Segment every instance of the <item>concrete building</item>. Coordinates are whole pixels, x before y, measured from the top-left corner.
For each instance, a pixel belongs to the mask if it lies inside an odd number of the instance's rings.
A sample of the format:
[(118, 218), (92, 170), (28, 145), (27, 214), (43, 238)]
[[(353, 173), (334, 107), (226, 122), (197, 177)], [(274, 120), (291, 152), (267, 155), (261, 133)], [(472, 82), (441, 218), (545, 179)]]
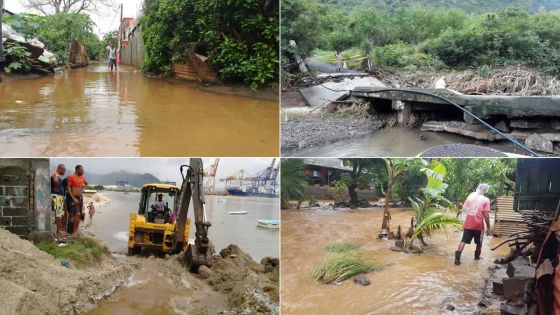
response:
[(50, 182), (49, 159), (21, 159), (0, 159), (0, 227), (1, 227), (24, 238), (36, 238), (49, 237), (51, 233), (52, 222), (51, 221), (52, 213), (50, 191)]

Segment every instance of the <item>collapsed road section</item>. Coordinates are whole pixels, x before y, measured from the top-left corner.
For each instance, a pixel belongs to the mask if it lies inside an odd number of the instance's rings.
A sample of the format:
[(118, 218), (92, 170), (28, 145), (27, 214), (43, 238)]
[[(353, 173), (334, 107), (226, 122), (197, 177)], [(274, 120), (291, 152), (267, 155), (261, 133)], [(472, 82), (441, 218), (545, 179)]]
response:
[[(313, 76), (309, 75), (293, 80), (282, 96), (283, 119), (282, 124), (282, 151), (288, 155), (340, 154), (350, 150), (361, 155), (419, 155), (435, 146), (454, 144), (467, 144), (496, 149), (492, 150), (475, 149), (469, 156), (478, 156), (481, 151), (496, 157), (517, 154), (533, 156), (560, 154), (560, 97), (536, 91), (534, 87), (509, 89), (502, 87), (502, 93), (498, 88), (502, 83), (496, 77), (486, 85), (497, 86), (495, 91), (488, 86), (484, 91), (495, 94), (485, 94), (456, 82), (448, 85), (461, 91), (448, 88), (444, 77), (430, 84), (423, 82), (400, 82), (406, 87), (401, 87), (399, 80), (410, 80), (405, 77), (393, 77), (381, 71), (375, 74), (349, 72), (323, 73)], [(385, 131), (385, 136), (393, 138), (388, 143), (399, 143), (394, 147), (384, 146), (377, 135), (381, 128), (396, 130), (389, 132)], [(404, 129), (413, 129), (422, 143), (418, 146), (411, 146), (408, 150), (395, 147), (410, 145), (410, 134)], [(455, 151), (471, 150), (469, 146), (460, 146), (456, 148), (449, 147), (447, 155), (456, 156)], [(371, 142), (377, 142), (380, 148), (371, 149)], [(328, 145), (334, 145), (334, 152), (324, 149)], [(516, 79), (515, 86), (521, 86), (522, 82)], [(508, 71), (502, 81), (510, 76)]]

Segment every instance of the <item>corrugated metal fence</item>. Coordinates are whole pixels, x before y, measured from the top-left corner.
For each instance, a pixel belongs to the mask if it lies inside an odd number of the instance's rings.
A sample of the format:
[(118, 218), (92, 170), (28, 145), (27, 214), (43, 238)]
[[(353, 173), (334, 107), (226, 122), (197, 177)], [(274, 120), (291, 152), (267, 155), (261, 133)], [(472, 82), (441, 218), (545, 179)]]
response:
[(142, 39), (141, 28), (140, 24), (134, 33), (134, 37), (129, 39), (128, 44), (124, 47), (121, 48), (120, 55), (120, 63), (126, 65), (131, 65), (141, 67), (143, 62), (144, 50), (144, 44)]

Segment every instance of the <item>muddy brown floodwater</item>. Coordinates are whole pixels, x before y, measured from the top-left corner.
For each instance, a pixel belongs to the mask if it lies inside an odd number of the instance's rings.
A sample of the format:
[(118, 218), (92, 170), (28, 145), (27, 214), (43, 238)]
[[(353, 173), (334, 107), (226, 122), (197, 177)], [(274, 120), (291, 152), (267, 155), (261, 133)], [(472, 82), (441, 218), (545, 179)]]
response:
[(0, 84), (0, 156), (278, 156), (278, 117), (279, 113), (276, 93), (254, 93), (230, 87), (207, 87), (197, 84), (147, 77), (137, 68), (122, 66), (117, 73), (109, 73), (105, 64), (93, 64), (86, 68), (74, 69), (53, 75), (33, 79), (8, 81)]
[[(305, 211), (282, 211), (281, 250), (282, 254), (281, 277), (282, 314), (466, 314), (474, 312), (481, 297), (481, 291), (487, 271), (495, 257), (506, 254), (508, 249), (502, 247), (495, 252), (490, 252), (490, 247), (499, 243), (499, 239), (484, 239), (482, 252), (483, 260), (474, 262), (474, 243), (466, 247), (462, 257), (462, 265), (458, 266), (453, 265), (454, 254), (461, 236), (461, 232), (451, 232), (447, 240), (444, 233), (435, 233), (430, 240), (431, 247), (421, 255), (400, 253), (389, 250), (395, 241), (384, 241), (375, 239), (382, 221), (382, 209), (375, 210)], [(373, 259), (382, 269), (368, 274), (372, 284), (365, 287), (357, 285), (350, 279), (338, 285), (326, 285), (315, 282), (311, 277), (312, 270), (321, 263), (327, 253), (325, 246), (338, 242), (355, 242), (364, 252), (362, 256)], [(392, 212), (391, 228), (396, 229), (397, 225), (408, 226), (413, 211), (407, 209)], [(445, 308), (451, 303), (456, 309), (452, 312)]]

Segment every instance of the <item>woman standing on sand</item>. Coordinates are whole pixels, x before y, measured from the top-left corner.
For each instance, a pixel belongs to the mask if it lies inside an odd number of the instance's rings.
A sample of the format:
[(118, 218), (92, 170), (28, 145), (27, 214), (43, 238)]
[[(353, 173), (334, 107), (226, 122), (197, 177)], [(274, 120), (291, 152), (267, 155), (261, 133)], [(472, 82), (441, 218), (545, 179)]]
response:
[(89, 214), (90, 220), (90, 224), (92, 224), (92, 218), (95, 213), (95, 208), (93, 202), (89, 202), (91, 203), (87, 206)]

